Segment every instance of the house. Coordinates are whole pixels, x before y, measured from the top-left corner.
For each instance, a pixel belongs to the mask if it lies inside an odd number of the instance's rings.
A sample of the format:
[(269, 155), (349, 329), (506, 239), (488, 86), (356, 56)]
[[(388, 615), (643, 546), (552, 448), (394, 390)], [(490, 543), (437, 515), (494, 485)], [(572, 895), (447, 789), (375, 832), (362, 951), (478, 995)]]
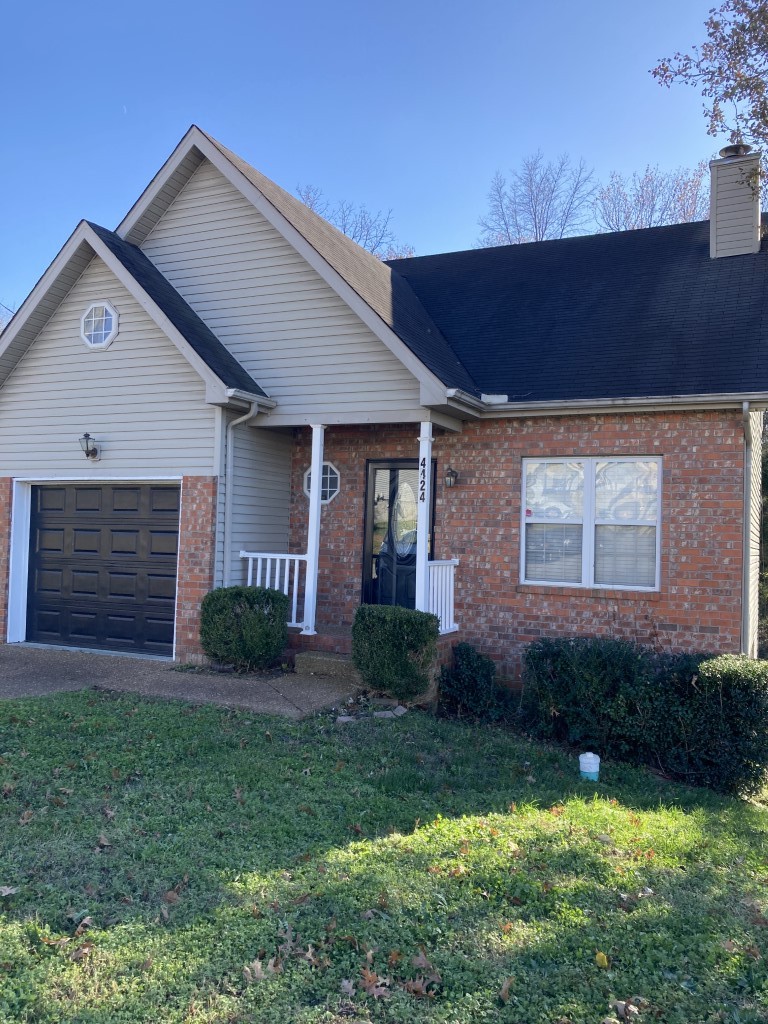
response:
[(114, 231), (81, 221), (0, 339), (0, 614), (6, 640), (199, 659), (199, 602), (211, 587), (245, 582), (277, 585), (289, 594), (295, 645), (325, 651), (348, 651), (351, 621), (361, 601), (411, 605), (438, 613), (446, 643), (463, 638), (494, 657), (505, 675), (516, 674), (523, 645), (545, 634), (612, 634), (678, 649), (756, 652), (761, 432), (768, 395), (768, 253), (761, 245), (760, 202), (752, 183), (757, 157), (736, 148), (714, 161), (711, 222), (380, 262), (194, 125)]

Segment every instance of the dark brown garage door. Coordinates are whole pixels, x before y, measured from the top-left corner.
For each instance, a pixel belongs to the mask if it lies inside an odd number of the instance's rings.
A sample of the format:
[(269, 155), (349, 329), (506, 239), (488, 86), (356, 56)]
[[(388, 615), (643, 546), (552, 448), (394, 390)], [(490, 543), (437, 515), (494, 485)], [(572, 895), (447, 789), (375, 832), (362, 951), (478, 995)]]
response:
[(67, 485), (33, 486), (31, 519), (27, 625), (27, 641), (90, 648), (172, 655), (179, 520), (179, 487), (131, 484)]

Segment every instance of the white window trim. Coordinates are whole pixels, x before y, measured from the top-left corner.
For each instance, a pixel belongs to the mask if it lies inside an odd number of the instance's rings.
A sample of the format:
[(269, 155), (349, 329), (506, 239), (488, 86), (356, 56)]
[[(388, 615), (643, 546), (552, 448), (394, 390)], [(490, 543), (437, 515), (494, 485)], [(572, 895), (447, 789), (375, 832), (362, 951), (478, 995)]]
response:
[[(520, 582), (525, 585), (547, 587), (565, 587), (589, 590), (610, 590), (640, 592), (659, 592), (660, 586), (662, 516), (662, 458), (658, 456), (620, 456), (606, 455), (582, 457), (569, 455), (554, 457), (526, 457), (522, 458), (521, 477), (520, 576)], [(655, 463), (658, 468), (658, 481), (656, 518), (654, 522), (647, 520), (621, 520), (620, 526), (654, 526), (656, 531), (656, 551), (655, 582), (652, 587), (633, 585), (594, 582), (594, 551), (595, 527), (599, 525), (618, 525), (614, 522), (595, 518), (595, 467), (598, 462), (644, 462)], [(531, 520), (526, 517), (527, 498), (526, 491), (526, 466), (528, 462), (559, 464), (565, 462), (580, 463), (584, 468), (584, 501), (581, 520), (582, 532), (582, 582), (526, 579), (525, 546), (525, 529)]]
[[(321, 504), (327, 505), (337, 497), (341, 489), (341, 475), (337, 467), (328, 460), (324, 460), (322, 465), (324, 474), (324, 470), (326, 466), (330, 467), (337, 475), (338, 483), (336, 491), (330, 497), (326, 499), (321, 498)], [(308, 481), (311, 473), (311, 466), (305, 472), (303, 478), (303, 491), (307, 498), (310, 498)]]
[[(115, 339), (118, 333), (119, 316), (115, 308), (108, 300), (102, 299), (90, 303), (88, 307), (81, 316), (80, 327), (80, 331), (81, 339), (89, 350), (94, 351), (98, 351), (103, 350), (109, 347)], [(112, 329), (110, 333), (104, 341), (96, 344), (91, 342), (86, 335), (85, 322), (87, 318), (95, 307), (103, 307), (107, 309), (112, 318)]]

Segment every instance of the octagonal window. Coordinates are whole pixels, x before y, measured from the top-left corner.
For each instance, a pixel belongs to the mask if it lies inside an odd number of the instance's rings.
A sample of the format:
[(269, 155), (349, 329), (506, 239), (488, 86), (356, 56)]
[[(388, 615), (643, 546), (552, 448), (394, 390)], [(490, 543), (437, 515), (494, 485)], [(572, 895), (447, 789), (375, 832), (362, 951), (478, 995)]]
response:
[[(339, 472), (333, 464), (326, 462), (322, 466), (321, 489), (321, 503), (325, 504), (329, 502), (339, 493), (340, 487), (340, 477)], [(311, 482), (311, 470), (309, 469), (305, 472), (304, 479), (304, 492), (309, 498)]]
[(92, 349), (105, 349), (116, 338), (118, 327), (118, 313), (108, 301), (103, 301), (91, 305), (81, 318), (81, 337), (88, 347)]

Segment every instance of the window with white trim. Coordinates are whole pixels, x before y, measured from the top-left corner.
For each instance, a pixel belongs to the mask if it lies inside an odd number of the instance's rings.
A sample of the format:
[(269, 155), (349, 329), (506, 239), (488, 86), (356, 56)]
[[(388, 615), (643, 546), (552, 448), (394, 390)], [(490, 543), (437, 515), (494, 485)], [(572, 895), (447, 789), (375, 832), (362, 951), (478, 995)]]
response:
[[(339, 472), (333, 464), (328, 462), (324, 462), (322, 467), (321, 488), (321, 503), (325, 504), (329, 502), (339, 493), (340, 487), (340, 476)], [(304, 475), (304, 492), (308, 498), (310, 494), (311, 478), (311, 469), (307, 469)]]
[(107, 348), (117, 335), (118, 327), (118, 313), (111, 304), (104, 300), (89, 307), (81, 318), (81, 337), (89, 348), (98, 350)]
[(611, 458), (575, 459), (523, 459), (521, 578), (523, 582), (620, 589), (654, 590), (659, 588), (661, 458)]

